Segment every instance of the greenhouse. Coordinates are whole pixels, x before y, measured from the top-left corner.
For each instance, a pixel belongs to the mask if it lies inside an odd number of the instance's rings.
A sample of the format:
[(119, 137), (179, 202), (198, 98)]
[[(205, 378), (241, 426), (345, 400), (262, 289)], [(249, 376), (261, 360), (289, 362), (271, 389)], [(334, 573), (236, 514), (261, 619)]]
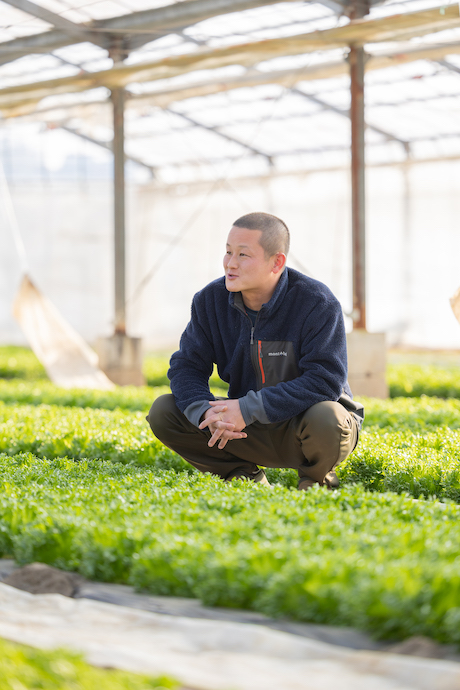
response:
[[(366, 226), (366, 293), (368, 330), (386, 333), (389, 344), (457, 348), (458, 328), (447, 301), (459, 286), (457, 224), (460, 182), (458, 4), (433, 8), (430, 2), (372, 3), (354, 8), (346, 3), (186, 1), (166, 4), (97, 2), (80, 6), (55, 0), (35, 6), (22, 2), (3, 3), (0, 60), (0, 130), (3, 167), (11, 191), (33, 278), (87, 342), (108, 334), (125, 318), (128, 332), (142, 338), (148, 348), (170, 347), (176, 343), (193, 295), (205, 281), (221, 274), (219, 249), (233, 218), (255, 209), (275, 213), (286, 221), (292, 232), (291, 265), (326, 282), (339, 298), (351, 324), (353, 314), (350, 89), (349, 45), (362, 46), (365, 64)], [(0, 306), (4, 342), (21, 342), (21, 335), (9, 312), (22, 268), (12, 241), (5, 235), (2, 257), (2, 300)], [(124, 146), (126, 157), (126, 204), (114, 208), (112, 146)], [(125, 255), (116, 259), (127, 269), (118, 282), (118, 317), (115, 312), (113, 239), (115, 231), (124, 237)], [(125, 112), (123, 132), (113, 124), (120, 109)], [(168, 307), (163, 302), (161, 285), (170, 280)], [(119, 187), (114, 197), (119, 205), (124, 203)], [(181, 281), (169, 279), (175, 272), (184, 277)], [(350, 21), (352, 11), (365, 18)]]
[[(0, 676), (6, 689), (110, 690), (303, 690), (457, 690), (460, 686), (460, 139), (460, 4), (430, 0), (0, 0), (0, 497)], [(271, 271), (267, 301), (255, 299), (256, 289), (239, 286), (233, 242), (266, 231), (248, 223), (254, 212), (288, 225), (291, 241), (286, 270)], [(336, 297), (334, 352), (331, 331), (311, 322), (299, 353), (293, 323), (310, 305), (306, 288), (273, 332), (264, 331), (258, 316), (284, 289), (286, 279)], [(235, 451), (243, 471), (216, 471), (181, 448), (187, 423), (220, 453), (266, 433), (283, 462)], [(332, 421), (307, 415), (321, 404), (335, 406), (352, 430), (318, 480), (310, 448)], [(200, 306), (219, 278), (245, 318), (254, 372), (234, 374), (241, 347), (221, 304)], [(177, 410), (166, 439), (154, 423), (172, 390)], [(255, 281), (268, 260), (262, 238), (253, 259)], [(198, 370), (212, 399), (201, 410)], [(214, 308), (219, 329), (207, 355)], [(305, 426), (285, 431), (294, 418)], [(293, 438), (303, 461), (294, 461)], [(278, 450), (275, 427), (284, 438)]]

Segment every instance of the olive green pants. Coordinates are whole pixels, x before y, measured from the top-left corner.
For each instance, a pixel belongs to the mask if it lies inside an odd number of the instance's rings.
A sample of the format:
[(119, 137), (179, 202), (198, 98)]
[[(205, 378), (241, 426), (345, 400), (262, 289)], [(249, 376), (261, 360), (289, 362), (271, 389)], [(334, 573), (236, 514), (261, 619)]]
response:
[(229, 441), (221, 451), (216, 444), (212, 447), (207, 446), (210, 436), (209, 429), (201, 430), (189, 422), (176, 406), (173, 395), (162, 395), (153, 403), (147, 419), (155, 436), (200, 471), (209, 472), (227, 480), (236, 477), (245, 477), (259, 482), (265, 474), (258, 466), (277, 468), (295, 468), (299, 473), (299, 489), (307, 489), (316, 483), (323, 485), (327, 474), (348, 457), (355, 447), (358, 439), (358, 424), (354, 416), (338, 402), (320, 402), (303, 413), (284, 422), (267, 424), (255, 422), (246, 427), (247, 438)]

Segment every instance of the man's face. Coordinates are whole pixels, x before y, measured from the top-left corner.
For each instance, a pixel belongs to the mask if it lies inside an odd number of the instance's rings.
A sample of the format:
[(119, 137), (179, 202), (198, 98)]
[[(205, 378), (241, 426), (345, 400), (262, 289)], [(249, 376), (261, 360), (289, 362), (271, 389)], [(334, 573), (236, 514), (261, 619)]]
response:
[(263, 232), (256, 230), (250, 230), (233, 226), (229, 234), (226, 251), (223, 262), (225, 273), (226, 288), (231, 292), (264, 291), (273, 284), (273, 266), (275, 262), (275, 257), (266, 258), (264, 250), (259, 242)]

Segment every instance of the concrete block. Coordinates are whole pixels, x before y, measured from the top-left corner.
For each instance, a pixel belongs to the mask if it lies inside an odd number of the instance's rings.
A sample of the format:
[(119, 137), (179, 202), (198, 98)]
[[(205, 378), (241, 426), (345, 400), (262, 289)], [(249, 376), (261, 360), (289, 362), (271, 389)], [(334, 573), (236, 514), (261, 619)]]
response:
[(145, 380), (142, 371), (142, 356), (141, 339), (130, 337), (124, 334), (117, 333), (107, 338), (99, 338), (96, 348), (99, 356), (99, 365), (109, 379), (118, 385), (145, 385)]
[(385, 333), (371, 333), (357, 328), (347, 335), (348, 358), (349, 372), (348, 379), (353, 395), (360, 395), (384, 398), (388, 398), (388, 387), (386, 381), (386, 342)]

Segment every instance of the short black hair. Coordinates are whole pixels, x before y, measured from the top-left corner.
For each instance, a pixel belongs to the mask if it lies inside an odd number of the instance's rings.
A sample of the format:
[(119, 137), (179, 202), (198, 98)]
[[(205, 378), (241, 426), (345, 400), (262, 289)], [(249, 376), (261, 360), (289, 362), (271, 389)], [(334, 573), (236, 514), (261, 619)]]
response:
[(260, 244), (263, 248), (266, 256), (268, 258), (280, 252), (288, 254), (290, 242), (290, 234), (287, 225), (279, 218), (273, 215), (262, 212), (254, 212), (243, 216), (236, 220), (233, 224), (234, 226), (251, 230), (260, 230), (262, 233)]

